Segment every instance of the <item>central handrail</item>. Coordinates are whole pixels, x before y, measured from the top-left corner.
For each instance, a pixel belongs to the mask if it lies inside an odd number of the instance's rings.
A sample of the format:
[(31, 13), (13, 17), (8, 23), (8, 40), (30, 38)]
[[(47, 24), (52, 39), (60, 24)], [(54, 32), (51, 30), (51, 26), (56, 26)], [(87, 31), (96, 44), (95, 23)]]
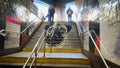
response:
[[(42, 42), (39, 47), (36, 53), (36, 56), (37, 56), (38, 53), (42, 45), (44, 40), (45, 40), (45, 37), (42, 41)], [(32, 62), (29, 68), (31, 68), (33, 64), (37, 57), (36, 57), (34, 57)]]
[[(57, 26), (57, 22), (56, 22), (51, 26), (49, 28), (52, 28), (51, 33), (50, 31), (51, 36), (50, 37), (52, 38), (54, 34), (54, 32)], [(48, 30), (49, 30), (50, 29), (48, 29)]]
[[(57, 26), (57, 23), (55, 23), (49, 28), (53, 28), (52, 29), (50, 33), (50, 39), (51, 37), (50, 42), (51, 43), (53, 42), (52, 38), (54, 35), (55, 30)], [(50, 46), (50, 52), (52, 52), (52, 44)]]
[[(45, 30), (44, 30), (41, 35), (34, 47), (30, 55), (24, 65), (23, 68), (25, 68), (33, 54), (36, 50), (39, 43), (43, 36), (44, 36)], [(41, 44), (40, 46), (39, 50), (41, 48)], [(37, 55), (35, 55), (36, 58)], [(35, 60), (37, 58), (33, 59)], [(33, 63), (33, 62), (32, 61), (32, 63)]]
[[(30, 55), (26, 61), (24, 65), (23, 68), (25, 68), (28, 63), (31, 57), (31, 58), (35, 51), (35, 57), (33, 58), (33, 61), (31, 62), (31, 64), (29, 68), (31, 68), (34, 62), (35, 63), (36, 62), (37, 55), (45, 39), (45, 38), (43, 40), (42, 37), (45, 35), (46, 32), (46, 30), (43, 31), (39, 39), (38, 39), (37, 43), (35, 45)], [(52, 38), (54, 34), (55, 28), (56, 27), (56, 24), (55, 27), (53, 27), (50, 33), (51, 33), (51, 36), (50, 37)], [(40, 44), (39, 47), (38, 47), (38, 44), (39, 44), (40, 40), (42, 40)], [(45, 53), (44, 53), (44, 56), (45, 56)], [(39, 48), (37, 49), (37, 47)], [(50, 49), (52, 49), (52, 47)], [(45, 47), (45, 45), (44, 46)], [(36, 67), (36, 65), (35, 66)], [(45, 48), (44, 48), (45, 49)], [(37, 49), (37, 50), (36, 49)], [(45, 52), (45, 51), (44, 51)]]

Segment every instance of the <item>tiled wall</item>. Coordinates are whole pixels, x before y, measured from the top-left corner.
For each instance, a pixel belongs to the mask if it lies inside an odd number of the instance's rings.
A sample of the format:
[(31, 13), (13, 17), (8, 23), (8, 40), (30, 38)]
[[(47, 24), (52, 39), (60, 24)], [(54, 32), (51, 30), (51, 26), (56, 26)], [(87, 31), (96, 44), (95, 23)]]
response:
[(114, 1), (115, 0), (108, 1), (110, 0), (101, 0), (99, 1), (100, 3), (100, 36), (101, 44), (101, 48), (100, 48), (102, 53), (104, 57), (110, 61), (111, 61), (116, 64), (120, 65), (120, 0), (118, 3), (118, 0)]

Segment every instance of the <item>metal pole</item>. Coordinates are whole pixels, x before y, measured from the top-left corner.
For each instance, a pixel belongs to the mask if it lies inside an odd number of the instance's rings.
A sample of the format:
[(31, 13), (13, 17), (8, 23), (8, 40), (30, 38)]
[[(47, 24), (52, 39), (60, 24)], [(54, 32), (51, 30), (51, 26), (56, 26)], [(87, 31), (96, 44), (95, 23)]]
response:
[[(50, 44), (50, 53), (52, 53), (52, 44)], [(51, 42), (52, 42), (52, 41), (51, 40)]]
[(46, 45), (46, 39), (45, 41), (46, 37), (46, 31), (45, 29), (45, 33), (44, 38), (45, 36), (44, 43), (44, 56), (45, 58), (45, 53), (46, 47), (45, 49)]
[(53, 41), (51, 36), (50, 43), (50, 53), (52, 53), (52, 43)]
[(34, 68), (36, 68), (37, 62), (36, 63), (37, 55), (37, 47), (35, 50), (35, 59), (34, 64)]
[(52, 37), (54, 36), (51, 36), (50, 39), (50, 53), (52, 53), (52, 41), (53, 43)]

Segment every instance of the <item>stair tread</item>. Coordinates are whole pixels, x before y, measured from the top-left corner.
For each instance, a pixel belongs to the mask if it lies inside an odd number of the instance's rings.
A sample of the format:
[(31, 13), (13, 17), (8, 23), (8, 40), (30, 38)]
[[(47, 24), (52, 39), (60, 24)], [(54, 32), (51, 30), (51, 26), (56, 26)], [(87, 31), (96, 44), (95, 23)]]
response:
[[(63, 58), (76, 59), (89, 59), (81, 53), (46, 53), (46, 57), (49, 58)], [(17, 57), (26, 58), (30, 56), (31, 52), (18, 52), (20, 53), (9, 54), (11, 55), (1, 56), (4, 57)], [(38, 54), (38, 58), (44, 57), (43, 56), (43, 52), (39, 52)], [(32, 55), (32, 57), (33, 57), (33, 56)]]
[[(69, 68), (77, 68), (75, 67), (80, 68), (91, 68), (90, 65), (86, 65), (74, 64), (41, 64), (41, 66), (51, 66), (57, 68), (57, 67), (64, 68), (68, 67)], [(38, 65), (39, 65), (39, 64), (38, 63)]]
[[(81, 49), (72, 49), (60, 48), (52, 48), (52, 52), (57, 53), (81, 53)], [(23, 48), (23, 52), (31, 52), (33, 48)], [(45, 52), (50, 52), (50, 48), (46, 48)], [(44, 48), (42, 47), (40, 51), (39, 49), (39, 52), (44, 52)]]
[[(80, 41), (78, 36), (77, 31), (74, 24), (73, 23), (71, 31), (68, 33), (63, 34), (64, 39), (63, 40), (60, 44), (58, 44), (54, 47), (52, 48), (74, 48), (72, 49), (76, 48), (80, 48)], [(32, 37), (28, 43), (25, 47), (26, 48), (33, 48), (36, 43), (41, 35), (42, 32), (45, 25), (45, 23), (43, 23), (41, 27), (37, 30), (33, 37)], [(55, 40), (55, 42), (56, 42), (56, 41)], [(47, 46), (46, 45), (46, 47), (47, 47)]]
[[(77, 64), (45, 64), (37, 63), (37, 67), (38, 67), (42, 68), (40, 67), (45, 68), (52, 68), (50, 67), (55, 68), (91, 68), (91, 66), (90, 65), (82, 64), (83, 65)], [(25, 64), (23, 63), (11, 63), (13, 64), (9, 63), (0, 63), (3, 67), (4, 65), (5, 67), (6, 68), (6, 66), (8, 67), (13, 66), (23, 66)], [(30, 65), (29, 63), (28, 65)], [(10, 65), (11, 66), (9, 66), (9, 65)], [(11, 68), (12, 68), (13, 67), (11, 67)], [(17, 68), (18, 68), (19, 67), (17, 67)]]
[[(90, 63), (88, 58), (81, 53), (46, 53), (46, 57), (43, 57), (43, 52), (39, 52), (37, 60), (37, 65), (38, 63), (42, 64), (40, 63), (45, 64), (74, 64), (77, 65), (75, 64), (85, 65), (89, 65)], [(31, 52), (18, 52), (20, 53), (15, 53), (10, 55), (2, 56), (0, 58), (0, 62), (5, 63), (11, 63), (9, 64), (14, 63), (25, 63), (25, 62), (29, 56), (30, 56)], [(34, 58), (32, 55), (32, 57), (30, 60), (31, 63), (32, 58)]]

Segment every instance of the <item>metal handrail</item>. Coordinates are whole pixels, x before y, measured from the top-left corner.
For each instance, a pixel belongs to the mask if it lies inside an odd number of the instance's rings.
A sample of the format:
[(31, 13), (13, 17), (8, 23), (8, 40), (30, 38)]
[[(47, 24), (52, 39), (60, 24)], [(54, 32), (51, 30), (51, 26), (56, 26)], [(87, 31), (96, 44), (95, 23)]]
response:
[(89, 35), (96, 48), (98, 52), (100, 55), (100, 56), (102, 59), (106, 67), (106, 68), (110, 68), (109, 67), (102, 54), (98, 47), (91, 34), (90, 31), (87, 31), (87, 32)]
[[(102, 54), (98, 47), (91, 34), (90, 31), (86, 31), (84, 32), (83, 31), (83, 35), (85, 33), (88, 33), (91, 39), (94, 44), (94, 46), (95, 46), (97, 50), (100, 55), (100, 56), (102, 59), (106, 67), (106, 68), (110, 68), (109, 67)], [(85, 30), (83, 29), (85, 29), (81, 23), (80, 22), (81, 29)], [(92, 31), (95, 35), (97, 38), (97, 35), (93, 29)], [(104, 48), (108, 55), (110, 56), (110, 54), (108, 52), (108, 50), (107, 52), (105, 48)], [(98, 41), (98, 38), (97, 39)], [(99, 42), (100, 42), (100, 41), (99, 40)], [(102, 46), (102, 45), (101, 44), (101, 46)]]
[(11, 32), (18, 33), (17, 36), (18, 36), (24, 32), (26, 30), (33, 24), (35, 23), (33, 22), (34, 23), (30, 23), (25, 29), (20, 32), (15, 31), (11, 30), (8, 30), (4, 29), (4, 31)]
[[(38, 53), (45, 39), (45, 38), (44, 39), (42, 39), (42, 41), (38, 49), (37, 49), (37, 52), (36, 52), (36, 48), (37, 48), (38, 44), (40, 41), (42, 37), (46, 31), (45, 30), (43, 32), (39, 39), (35, 45), (29, 57), (28, 58), (23, 67), (22, 67), (25, 68), (29, 61), (31, 57), (34, 53), (35, 52), (35, 56), (32, 61), (31, 64), (29, 68), (31, 68), (34, 62), (35, 63), (37, 56)], [(55, 28), (52, 29), (50, 33), (51, 33), (51, 38), (53, 35), (54, 34), (54, 30)], [(51, 48), (52, 49), (52, 47)], [(44, 48), (45, 49), (45, 48)], [(45, 52), (45, 51), (44, 51)], [(44, 53), (45, 54), (45, 53)], [(45, 56), (45, 55), (44, 56)]]
[[(107, 54), (112, 57), (110, 54), (105, 48), (102, 43), (102, 42), (99, 41), (101, 45), (104, 49)], [(82, 23), (80, 23), (81, 28), (84, 30), (85, 30), (85, 29)], [(97, 37), (97, 35), (94, 30), (92, 30), (96, 37)], [(84, 31), (84, 33), (88, 32), (89, 31)], [(98, 38), (97, 39), (98, 41)]]
[[(24, 65), (23, 68), (25, 68), (29, 61), (32, 56), (34, 54), (34, 51), (36, 53), (36, 50), (38, 45), (43, 36), (44, 36), (45, 30), (43, 31), (40, 37), (35, 45), (29, 57), (28, 58)], [(40, 48), (39, 49), (40, 49), (42, 44), (40, 44)], [(38, 55), (35, 55), (35, 57)], [(34, 59), (34, 62), (36, 58)], [(39, 50), (37, 51), (38, 52)], [(32, 64), (32, 65), (34, 65)], [(32, 63), (33, 63), (33, 62)]]
[[(37, 55), (38, 53), (39, 52), (44, 40), (45, 40), (45, 37), (42, 41), (42, 42), (39, 47), (36, 53)], [(34, 57), (32, 62), (29, 68), (31, 68), (33, 64), (36, 59), (36, 57)]]
[[(52, 29), (50, 33), (51, 34), (51, 38), (53, 37), (55, 29), (57, 25), (57, 23), (55, 23), (50, 28), (52, 28)], [(53, 28), (52, 28), (53, 27)]]
[[(103, 45), (102, 42), (100, 42), (100, 41), (97, 36), (97, 35), (94, 30), (90, 30), (90, 32), (93, 32), (96, 37), (96, 38), (100, 43), (102, 45)], [(111, 53), (107, 53), (109, 52), (104, 48), (106, 47), (100, 46), (102, 47), (103, 47), (103, 48), (109, 56), (114, 57), (109, 54)]]
[[(52, 38), (54, 34), (57, 25), (57, 23), (54, 23), (50, 28), (52, 28), (52, 30), (51, 30), (50, 34), (51, 34), (50, 38)], [(52, 52), (52, 45), (50, 45), (50, 54)], [(53, 42), (52, 39), (49, 40)], [(53, 27), (53, 28), (52, 27)]]
[[(32, 23), (25, 28), (24, 30), (19, 33), (20, 34), (21, 34), (28, 28), (33, 24), (34, 24), (34, 22)], [(30, 9), (29, 11), (40, 20), (42, 20), (42, 19), (38, 17), (38, 16), (34, 14), (34, 11), (33, 13)], [(23, 1), (23, 3), (21, 2), (23, 4), (28, 4), (27, 3)], [(20, 1), (19, 0), (19, 2), (20, 2)], [(27, 5), (27, 6), (28, 6), (29, 5)]]
[[(30, 23), (23, 31), (19, 32), (11, 30), (5, 30), (4, 28), (4, 32), (5, 31), (11, 32), (18, 33), (17, 36), (21, 36), (19, 35), (21, 34), (26, 30), (33, 24), (35, 23), (33, 22), (34, 23)], [(42, 21), (42, 19), (38, 17), (38, 16), (33, 13), (35, 12), (33, 12), (30, 10), (29, 10), (32, 14), (40, 20)], [(22, 2), (18, 1), (23, 4), (27, 4), (26, 2)], [(3, 36), (5, 36), (4, 34)], [(28, 6), (29, 5), (27, 5), (27, 6)]]
[(2, 33), (6, 30), (5, 29), (1, 29), (0, 31), (0, 35), (5, 36), (6, 36), (6, 33)]
[[(82, 27), (80, 29), (85, 32), (82, 33), (83, 36), (84, 33), (88, 33), (90, 37), (92, 40), (92, 41), (94, 44), (97, 50), (100, 55), (100, 56), (102, 59), (106, 67), (106, 68), (110, 68), (109, 67), (102, 54), (98, 47), (91, 34), (90, 31), (84, 31), (85, 29), (82, 23), (80, 23), (80, 27)], [(96, 32), (92, 30), (92, 31), (95, 35), (98, 41), (97, 34), (95, 33)], [(109, 56), (111, 56), (105, 48), (103, 47), (106, 52)], [(76, 18), (77, 22), (80, 22), (77, 20)], [(77, 19), (77, 14), (76, 17)], [(100, 43), (100, 40), (99, 41)]]
[[(17, 34), (20, 35), (21, 34), (33, 24), (35, 23), (33, 22), (34, 23), (30, 23), (24, 30)], [(34, 11), (33, 13), (30, 9), (29, 11), (40, 20), (42, 20), (42, 19), (38, 17), (38, 16), (34, 14)], [(28, 4), (25, 2), (24, 1), (22, 2), (18, 1), (23, 4)], [(27, 6), (28, 6), (29, 5), (27, 5)]]

